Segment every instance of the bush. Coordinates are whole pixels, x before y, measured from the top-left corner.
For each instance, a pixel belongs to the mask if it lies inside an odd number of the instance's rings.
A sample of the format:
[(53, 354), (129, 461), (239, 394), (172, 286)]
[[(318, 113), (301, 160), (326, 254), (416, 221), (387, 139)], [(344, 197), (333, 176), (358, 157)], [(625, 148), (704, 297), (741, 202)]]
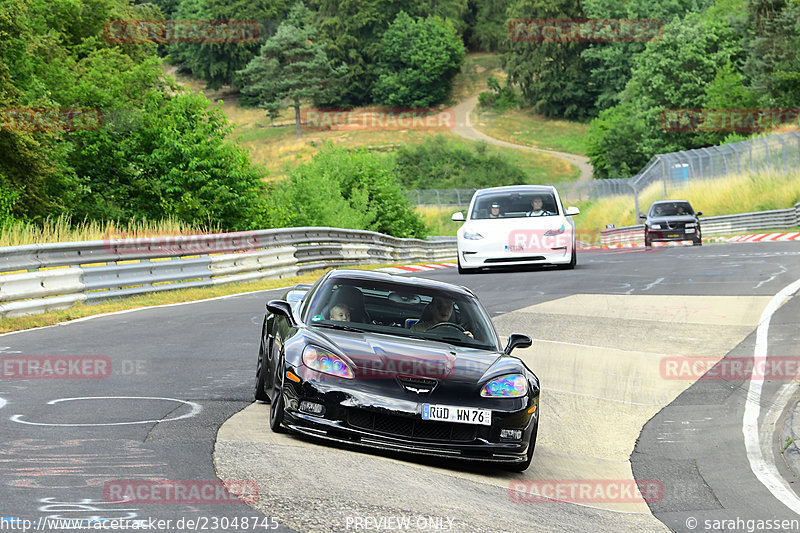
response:
[(363, 149), (349, 150), (329, 144), (308, 163), (299, 166), (290, 172), (288, 178), (277, 185), (270, 198), (267, 216), (269, 225), (273, 227), (326, 226), (369, 230), (400, 237), (424, 238), (427, 234), (427, 229), (419, 216), (412, 208), (392, 172), (391, 160), (385, 155), (370, 153)]
[(447, 141), (444, 136), (440, 135), (422, 144), (401, 147), (397, 154), (396, 167), (395, 172), (401, 185), (410, 189), (449, 188), (476, 188), (529, 183), (530, 179), (526, 172), (501, 156), (487, 152), (485, 143), (478, 144), (472, 149), (462, 144)]
[(487, 80), (487, 85), (491, 92), (483, 92), (479, 94), (478, 102), (481, 107), (485, 109), (492, 109), (501, 113), (509, 109), (513, 109), (519, 107), (520, 102), (511, 84), (507, 82), (506, 87), (501, 87), (497, 79), (491, 74)]

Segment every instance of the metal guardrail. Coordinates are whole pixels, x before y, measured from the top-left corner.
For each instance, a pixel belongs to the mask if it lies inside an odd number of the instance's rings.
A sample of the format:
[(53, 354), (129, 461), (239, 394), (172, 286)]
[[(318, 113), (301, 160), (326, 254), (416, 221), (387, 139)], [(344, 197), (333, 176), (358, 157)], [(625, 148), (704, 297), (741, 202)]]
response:
[[(792, 208), (786, 209), (699, 218), (703, 236), (711, 236), (768, 229), (794, 228), (800, 225), (800, 202)], [(644, 224), (601, 230), (601, 244), (614, 244), (644, 241)]]
[(283, 278), (327, 267), (359, 264), (419, 261), (435, 262), (456, 257), (456, 243), (452, 240), (401, 239), (369, 231), (328, 228), (288, 228), (221, 234), (39, 244), (0, 248), (0, 316), (14, 316), (68, 307), (79, 301), (94, 301), (158, 291), (197, 287), (252, 280)]

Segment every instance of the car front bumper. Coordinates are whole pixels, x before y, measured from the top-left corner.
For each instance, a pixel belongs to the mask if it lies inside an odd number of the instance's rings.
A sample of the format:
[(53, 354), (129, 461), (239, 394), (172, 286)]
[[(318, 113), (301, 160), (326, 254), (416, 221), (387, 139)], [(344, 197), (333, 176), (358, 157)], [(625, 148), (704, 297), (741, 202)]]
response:
[[(466, 403), (464, 407), (492, 408), (492, 425), (479, 425), (421, 420), (422, 403), (442, 403), (426, 394), (419, 395), (399, 389), (397, 394), (380, 393), (387, 388), (378, 380), (349, 380), (327, 377), (324, 381), (304, 380), (298, 383), (286, 380), (284, 390), (284, 424), (289, 430), (309, 437), (370, 448), (424, 455), (509, 464), (525, 462), (532, 430), (538, 421), (538, 398), (486, 399), (493, 407), (476, 402)], [(302, 400), (324, 405), (324, 412), (319, 416), (299, 410)], [(500, 440), (500, 429), (522, 429), (522, 438), (518, 440)], [(497, 402), (506, 401), (506, 409), (496, 409)]]

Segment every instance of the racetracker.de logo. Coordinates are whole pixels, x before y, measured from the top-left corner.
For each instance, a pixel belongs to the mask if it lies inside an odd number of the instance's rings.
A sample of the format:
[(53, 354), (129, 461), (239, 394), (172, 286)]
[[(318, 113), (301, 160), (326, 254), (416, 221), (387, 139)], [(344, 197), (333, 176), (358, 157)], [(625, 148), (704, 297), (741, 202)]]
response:
[(509, 21), (509, 31), (510, 39), (515, 42), (557, 42), (561, 43), (572, 42), (642, 42), (660, 40), (663, 35), (662, 21), (654, 19), (563, 19), (514, 19)]
[(112, 371), (112, 366), (110, 358), (106, 356), (9, 356), (1, 357), (0, 372), (0, 378), (5, 379), (103, 379), (109, 377)]
[(0, 131), (49, 131), (68, 132), (97, 130), (103, 125), (103, 114), (99, 108), (67, 107), (6, 107), (0, 109)]
[(453, 128), (456, 122), (454, 109), (398, 108), (366, 108), (357, 110), (327, 109), (309, 109), (301, 114), (301, 121), (309, 128), (329, 130), (448, 130)]
[(661, 130), (679, 132), (701, 131), (718, 132), (756, 132), (768, 130), (778, 125), (787, 124), (797, 127), (800, 117), (800, 108), (774, 109), (665, 109), (660, 114)]
[(123, 255), (152, 255), (156, 256), (173, 254), (184, 255), (231, 253), (238, 252), (251, 252), (259, 248), (259, 237), (256, 231), (244, 231), (218, 234), (178, 236), (166, 236), (127, 238), (120, 238), (116, 237), (104, 239), (104, 248), (108, 253)]
[(614, 480), (592, 479), (587, 480), (571, 479), (551, 479), (547, 480), (513, 481), (509, 484), (509, 497), (512, 502), (519, 503), (566, 502), (575, 503), (637, 503), (643, 500), (648, 503), (658, 502), (662, 500), (664, 491), (662, 482), (658, 480)]
[(661, 377), (666, 380), (731, 380), (735, 381), (744, 380), (764, 380), (793, 381), (800, 380), (800, 357), (728, 357), (721, 359), (710, 357), (685, 357), (675, 356), (661, 359), (659, 366)]
[(259, 491), (257, 483), (250, 481), (227, 481), (223, 483), (218, 480), (192, 480), (184, 481), (117, 480), (105, 482), (104, 487), (104, 500), (108, 503), (165, 504), (197, 504), (256, 503), (259, 498)]
[(104, 39), (110, 43), (253, 43), (259, 39), (259, 26), (257, 21), (253, 20), (150, 20), (124, 19), (108, 21), (104, 27)]

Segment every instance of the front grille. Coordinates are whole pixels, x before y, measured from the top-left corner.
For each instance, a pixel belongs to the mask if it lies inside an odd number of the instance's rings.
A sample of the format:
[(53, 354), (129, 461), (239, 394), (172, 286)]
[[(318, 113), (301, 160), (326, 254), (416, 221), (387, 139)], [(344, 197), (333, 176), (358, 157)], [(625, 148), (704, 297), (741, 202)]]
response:
[(438, 382), (436, 379), (414, 377), (410, 376), (398, 376), (398, 380), (405, 389), (409, 391), (409, 387), (416, 390), (413, 392), (429, 393), (437, 386)]
[(502, 263), (506, 262), (529, 261), (540, 261), (546, 258), (543, 256), (521, 256), (517, 257), (493, 258), (486, 259), (483, 263)]
[(349, 409), (347, 423), (352, 427), (383, 434), (413, 439), (436, 441), (459, 442), (473, 442), (477, 436), (477, 427), (472, 425), (444, 422), (419, 420), (393, 415), (380, 414), (357, 409)]

